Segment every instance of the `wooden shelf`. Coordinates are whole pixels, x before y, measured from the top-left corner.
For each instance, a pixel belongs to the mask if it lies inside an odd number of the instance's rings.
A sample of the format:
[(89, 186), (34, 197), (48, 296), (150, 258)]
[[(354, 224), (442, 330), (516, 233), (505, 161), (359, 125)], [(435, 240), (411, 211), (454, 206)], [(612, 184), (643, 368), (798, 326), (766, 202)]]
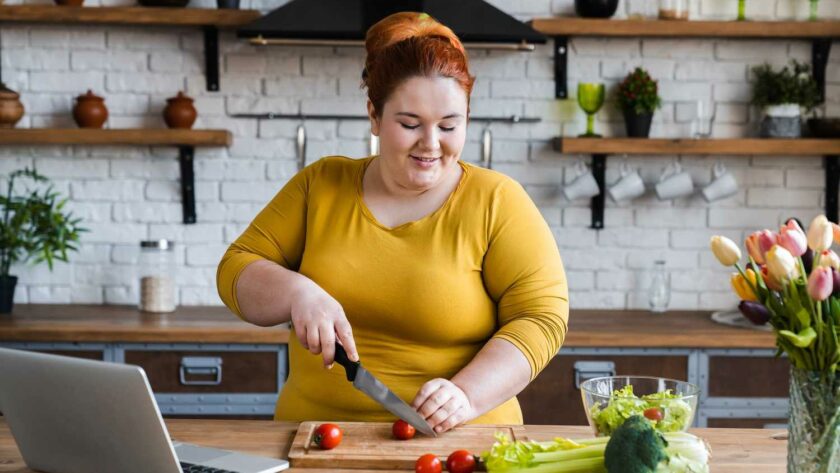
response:
[(126, 7), (68, 7), (52, 5), (9, 5), (0, 7), (0, 21), (52, 23), (116, 24), (137, 25), (190, 26), (213, 26), (224, 28), (241, 26), (255, 20), (262, 15), (256, 10), (209, 9), (197, 8)]
[(535, 18), (530, 23), (533, 28), (544, 34), (552, 36), (590, 36), (613, 37), (713, 37), (740, 38), (820, 38), (840, 36), (840, 21), (688, 21), (646, 20), (592, 19), (571, 17)]
[(229, 146), (232, 141), (232, 134), (226, 130), (195, 130), (173, 129), (0, 129), (0, 145), (131, 145), (192, 146)]
[(554, 141), (554, 149), (559, 152), (570, 154), (591, 154), (666, 155), (768, 155), (774, 156), (797, 155), (840, 155), (840, 139), (696, 139), (600, 138), (557, 137)]

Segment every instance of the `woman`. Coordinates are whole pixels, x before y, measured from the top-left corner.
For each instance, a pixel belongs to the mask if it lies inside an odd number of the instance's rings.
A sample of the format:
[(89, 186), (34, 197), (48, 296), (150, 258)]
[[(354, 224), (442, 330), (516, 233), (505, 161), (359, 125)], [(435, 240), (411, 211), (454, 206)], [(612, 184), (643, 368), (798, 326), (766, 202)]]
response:
[(519, 184), (500, 174), (459, 161), (465, 140), (472, 82), (463, 45), (450, 30), (423, 13), (398, 13), (381, 20), (367, 31), (367, 56), (363, 82), (368, 91), (368, 110), (373, 134), (380, 136), (380, 155), (358, 160), (331, 156), (312, 164), (293, 177), (226, 252), (218, 268), (218, 290), (225, 304), (245, 320), (264, 327), (291, 321), (294, 336), (290, 342), (290, 374), (277, 403), (276, 420), (393, 420), (393, 416), (348, 384), (342, 369), (332, 369), (335, 342), (342, 343), (352, 360), (362, 359), (364, 366), (422, 414), (437, 432), (445, 431), (465, 422), (522, 424), (522, 414), (515, 397), (553, 357), (564, 339), (568, 313), (567, 290), (563, 268), (552, 234), (537, 209)]

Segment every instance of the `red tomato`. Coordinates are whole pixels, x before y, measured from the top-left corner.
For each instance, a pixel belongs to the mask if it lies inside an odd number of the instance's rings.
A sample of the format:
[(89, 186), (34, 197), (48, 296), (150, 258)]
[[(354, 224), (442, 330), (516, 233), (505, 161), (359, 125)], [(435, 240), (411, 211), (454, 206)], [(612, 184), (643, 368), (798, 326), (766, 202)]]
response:
[(439, 459), (433, 454), (425, 454), (418, 458), (415, 464), (415, 473), (441, 473), (442, 469), (442, 465)]
[(320, 448), (326, 450), (332, 449), (339, 445), (342, 439), (342, 431), (336, 424), (326, 423), (318, 426), (313, 436), (313, 442)]
[(393, 435), (396, 439), (403, 440), (407, 440), (411, 439), (415, 436), (416, 430), (413, 426), (404, 421), (400, 419), (395, 422), (392, 427), (392, 431)]
[(446, 468), (449, 473), (471, 473), (475, 470), (476, 462), (475, 458), (468, 450), (456, 450), (449, 455), (446, 462)]
[(661, 408), (657, 407), (647, 408), (643, 413), (644, 417), (648, 418), (649, 420), (656, 421), (660, 421), (664, 418), (664, 414)]

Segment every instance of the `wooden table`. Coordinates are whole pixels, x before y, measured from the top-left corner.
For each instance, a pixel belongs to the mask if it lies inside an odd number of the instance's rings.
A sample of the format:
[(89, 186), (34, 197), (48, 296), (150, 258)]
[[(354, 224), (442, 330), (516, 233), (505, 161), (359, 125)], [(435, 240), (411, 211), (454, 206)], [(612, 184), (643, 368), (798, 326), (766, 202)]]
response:
[[(206, 446), (230, 449), (278, 458), (286, 458), (297, 427), (296, 423), (261, 421), (169, 419), (166, 423), (173, 439)], [(709, 441), (712, 449), (711, 471), (715, 473), (741, 473), (745, 472), (782, 473), (786, 471), (786, 441), (773, 439), (772, 435), (785, 432), (780, 430), (736, 429), (695, 429), (691, 431)], [(5, 422), (0, 417), (0, 472), (29, 473), (34, 471), (26, 468)], [(550, 426), (526, 426), (527, 435), (534, 440), (545, 440), (558, 436), (570, 438), (581, 438), (591, 436), (591, 431), (586, 427)], [(321, 473), (337, 470), (313, 469), (290, 469), (294, 472)], [(366, 470), (345, 470), (360, 473)]]
[[(179, 307), (175, 312), (167, 314), (144, 313), (131, 306), (99, 305), (61, 305), (17, 304), (12, 315), (0, 316), (0, 341), (57, 342), (89, 342), (196, 343), (288, 343), (289, 330), (282, 327), (263, 328), (252, 325), (240, 320), (225, 307)], [(657, 315), (642, 310), (571, 310), (570, 325), (563, 347), (686, 348), (775, 348), (773, 333), (721, 325), (710, 321), (710, 311), (673, 311)]]

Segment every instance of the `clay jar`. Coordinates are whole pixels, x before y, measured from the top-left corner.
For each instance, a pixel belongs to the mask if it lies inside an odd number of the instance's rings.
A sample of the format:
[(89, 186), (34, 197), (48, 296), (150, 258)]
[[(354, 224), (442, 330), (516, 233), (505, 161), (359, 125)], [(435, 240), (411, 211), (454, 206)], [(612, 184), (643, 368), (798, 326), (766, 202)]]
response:
[(76, 103), (73, 109), (73, 117), (78, 126), (82, 128), (102, 128), (108, 117), (108, 111), (105, 106), (103, 98), (94, 94), (89, 89), (86, 94), (76, 97)]
[(182, 129), (190, 129), (196, 120), (197, 112), (193, 104), (193, 99), (183, 94), (183, 92), (179, 92), (177, 96), (167, 99), (167, 105), (164, 109), (163, 114), (164, 120), (168, 127)]
[(8, 88), (0, 81), (0, 128), (13, 128), (18, 121), (22, 118), (25, 109), (19, 98), (19, 94)]

